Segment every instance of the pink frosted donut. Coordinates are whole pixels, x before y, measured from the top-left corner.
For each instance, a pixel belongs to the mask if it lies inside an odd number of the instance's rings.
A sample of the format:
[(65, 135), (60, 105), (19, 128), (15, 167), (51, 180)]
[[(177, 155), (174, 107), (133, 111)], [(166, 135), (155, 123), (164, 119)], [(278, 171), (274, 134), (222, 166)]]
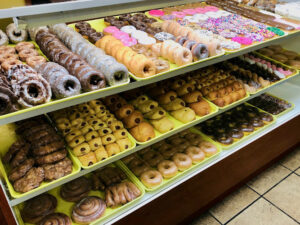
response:
[(121, 32), (120, 31), (117, 27), (113, 26), (109, 26), (105, 28), (104, 28), (103, 32), (111, 34), (113, 34), (117, 32)]
[(164, 15), (164, 11), (160, 10), (150, 10), (149, 13), (149, 15), (157, 17), (163, 16)]
[(126, 33), (121, 31), (117, 31), (119, 32), (114, 32), (113, 35), (114, 37), (120, 40), (123, 39), (129, 38), (129, 34)]
[(251, 45), (253, 43), (251, 39), (250, 38), (242, 37), (235, 37), (231, 39), (231, 40), (239, 43), (245, 45)]
[(203, 8), (199, 7), (194, 9), (196, 12), (196, 13), (200, 13), (203, 14), (207, 12), (208, 11)]
[(187, 15), (185, 13), (176, 11), (173, 11), (172, 14), (173, 15), (177, 17), (178, 18), (183, 18)]
[(219, 9), (217, 7), (213, 6), (206, 6), (205, 9), (209, 11), (214, 12), (219, 11)]
[(124, 45), (129, 47), (137, 44), (137, 40), (134, 38), (129, 38), (127, 39), (123, 39), (121, 40)]
[(182, 10), (182, 12), (188, 15), (193, 15), (197, 13), (197, 11), (193, 9), (186, 9)]

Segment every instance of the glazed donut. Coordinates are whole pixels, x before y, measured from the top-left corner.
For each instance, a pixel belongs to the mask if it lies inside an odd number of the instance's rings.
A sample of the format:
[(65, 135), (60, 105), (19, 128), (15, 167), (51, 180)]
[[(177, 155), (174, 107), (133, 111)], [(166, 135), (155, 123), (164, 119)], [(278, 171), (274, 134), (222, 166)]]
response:
[(178, 169), (174, 162), (168, 160), (164, 160), (160, 162), (157, 167), (159, 172), (160, 172), (165, 179), (168, 179), (173, 177), (177, 174), (178, 170)]
[(42, 64), (46, 62), (46, 59), (42, 56), (31, 56), (27, 58), (26, 57), (26, 62), (29, 66), (33, 68), (37, 67)]
[(18, 43), (15, 47), (15, 50), (16, 48), (17, 52), (21, 52), (22, 50), (29, 49), (35, 49), (35, 47), (33, 43), (29, 42), (22, 42)]
[(210, 142), (206, 141), (204, 141), (199, 144), (199, 148), (204, 152), (206, 157), (209, 157), (217, 153), (218, 150), (217, 149), (215, 145)]
[(176, 42), (177, 42), (181, 45), (185, 47), (187, 47), (183, 45), (188, 41), (188, 38), (184, 36), (180, 36), (176, 38)]
[(18, 55), (9, 53), (5, 54), (0, 55), (0, 64), (7, 60), (18, 60), (19, 59)]
[(203, 44), (199, 43), (195, 44), (194, 44), (191, 50), (193, 57), (194, 61), (198, 61), (196, 60), (207, 58), (209, 56), (209, 52), (207, 46)]
[(161, 55), (162, 43), (155, 43), (157, 44), (153, 44), (151, 47), (152, 52), (156, 55), (159, 56)]
[(27, 31), (24, 29), (18, 29), (13, 22), (6, 27), (6, 33), (8, 37), (12, 43), (17, 43), (22, 42), (27, 40), (28, 36)]
[(172, 158), (172, 159), (178, 168), (179, 171), (183, 171), (191, 167), (192, 165), (192, 160), (188, 155), (181, 153), (176, 153)]
[(100, 198), (96, 196), (89, 196), (83, 199), (75, 205), (74, 206), (72, 212), (72, 218), (76, 223), (83, 224), (88, 224), (96, 220), (101, 217), (104, 213), (106, 209), (106, 205), (104, 201)]
[(19, 56), (22, 61), (25, 62), (27, 58), (34, 56), (38, 56), (39, 54), (36, 50), (32, 49), (23, 49), (22, 51), (18, 53)]
[(143, 184), (148, 188), (153, 188), (161, 184), (163, 180), (161, 173), (156, 170), (149, 170), (143, 173), (142, 173), (140, 178)]
[(3, 46), (8, 45), (9, 41), (8, 37), (7, 37), (6, 33), (4, 33), (0, 28), (0, 46)]
[(155, 167), (160, 163), (163, 159), (162, 155), (161, 155), (158, 153), (154, 151), (150, 151), (148, 152), (143, 156), (144, 160), (148, 162), (150, 166)]
[(193, 146), (191, 146), (187, 148), (185, 152), (186, 152), (187, 155), (191, 158), (193, 163), (197, 163), (203, 161), (205, 158), (205, 154), (199, 147)]
[(6, 71), (10, 70), (13, 66), (18, 65), (22, 65), (22, 62), (19, 60), (13, 59), (9, 59), (11, 60), (7, 60), (2, 63), (1, 66), (4, 71)]
[(131, 62), (130, 65), (130, 69), (136, 76), (141, 77), (149, 77), (155, 75), (156, 71), (156, 69), (155, 65), (152, 61), (148, 59), (143, 55), (138, 54), (133, 57)]
[(174, 60), (177, 65), (181, 66), (192, 62), (192, 58), (193, 59), (191, 51), (188, 51), (190, 50), (184, 47), (180, 48), (177, 48), (173, 53)]

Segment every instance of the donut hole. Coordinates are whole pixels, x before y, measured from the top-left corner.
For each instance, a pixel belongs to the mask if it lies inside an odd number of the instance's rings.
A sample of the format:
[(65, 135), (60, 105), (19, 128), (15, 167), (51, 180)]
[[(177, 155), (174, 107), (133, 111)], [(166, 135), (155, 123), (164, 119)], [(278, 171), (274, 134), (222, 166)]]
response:
[(36, 98), (39, 96), (39, 89), (34, 85), (30, 85), (28, 89), (28, 93), (31, 97)]
[(125, 73), (121, 71), (118, 72), (117, 71), (114, 75), (114, 79), (117, 81), (120, 81), (124, 79), (124, 77)]

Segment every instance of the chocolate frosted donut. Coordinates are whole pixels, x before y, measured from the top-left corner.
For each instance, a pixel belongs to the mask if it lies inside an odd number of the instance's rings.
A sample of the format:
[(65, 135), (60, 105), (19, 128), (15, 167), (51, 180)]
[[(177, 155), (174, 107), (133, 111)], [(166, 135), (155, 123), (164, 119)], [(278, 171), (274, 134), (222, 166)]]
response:
[(80, 178), (74, 180), (68, 183), (63, 185), (60, 191), (60, 194), (63, 199), (70, 202), (76, 202), (87, 196), (88, 196), (89, 193), (91, 189), (91, 185), (89, 180), (88, 179), (84, 177), (80, 177)]
[(62, 213), (53, 213), (44, 217), (40, 223), (38, 224), (41, 225), (72, 225), (72, 221), (71, 221), (70, 217)]
[(28, 37), (27, 31), (24, 29), (20, 29), (16, 27), (14, 23), (10, 23), (6, 28), (6, 31), (7, 35), (12, 43), (18, 43), (24, 41), (26, 41)]
[(106, 208), (106, 204), (105, 203), (101, 198), (94, 196), (90, 196), (83, 199), (79, 202), (73, 207), (72, 215), (72, 219), (77, 223), (82, 224), (87, 224), (96, 220), (101, 217), (104, 213)]
[(90, 91), (93, 90), (97, 90), (105, 87), (105, 79), (103, 74), (102, 73), (91, 68), (86, 66), (82, 66), (78, 68), (78, 72), (77, 76), (81, 83), (83, 88)]
[(24, 207), (21, 211), (21, 215), (24, 221), (24, 222), (31, 223), (35, 224), (39, 222), (46, 216), (54, 212), (57, 206), (57, 201), (55, 197), (49, 194), (43, 194), (36, 197), (25, 202), (25, 206)]

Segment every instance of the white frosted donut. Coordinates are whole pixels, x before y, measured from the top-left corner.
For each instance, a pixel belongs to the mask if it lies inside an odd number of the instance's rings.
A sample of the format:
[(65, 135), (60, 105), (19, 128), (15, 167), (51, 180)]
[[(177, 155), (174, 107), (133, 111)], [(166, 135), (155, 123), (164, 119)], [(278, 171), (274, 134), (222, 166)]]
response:
[(156, 43), (156, 42), (155, 38), (149, 37), (146, 37), (138, 39), (138, 43), (144, 45), (151, 45)]
[(147, 33), (143, 31), (137, 30), (133, 32), (132, 31), (131, 36), (132, 38), (139, 39), (148, 37)]
[(17, 43), (22, 42), (27, 40), (28, 36), (27, 31), (24, 29), (18, 29), (13, 22), (6, 27), (6, 33), (8, 37), (12, 43)]
[(208, 16), (204, 14), (196, 14), (192, 16), (199, 21), (204, 21), (208, 19)]
[(121, 31), (126, 33), (131, 34), (135, 31), (136, 31), (136, 28), (134, 26), (128, 25), (129, 26), (124, 26), (120, 29)]

